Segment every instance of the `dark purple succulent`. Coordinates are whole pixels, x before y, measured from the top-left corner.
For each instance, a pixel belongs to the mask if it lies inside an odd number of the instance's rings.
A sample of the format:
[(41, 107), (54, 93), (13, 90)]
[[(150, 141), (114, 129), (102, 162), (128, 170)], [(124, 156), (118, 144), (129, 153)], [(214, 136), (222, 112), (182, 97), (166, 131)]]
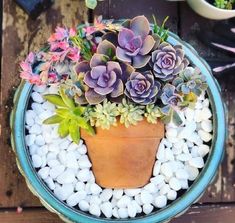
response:
[(144, 105), (153, 103), (156, 101), (158, 92), (159, 92), (161, 85), (158, 81), (154, 80), (154, 77), (151, 71), (147, 71), (143, 73), (135, 72), (133, 72), (130, 77), (126, 84), (125, 95), (129, 98), (136, 103)]
[[(123, 95), (124, 91), (124, 84), (130, 75), (134, 70), (130, 65), (122, 64), (118, 63), (120, 62), (111, 61), (115, 54), (115, 46), (107, 40), (103, 40), (99, 45), (97, 49), (97, 53), (93, 55), (91, 59), (89, 64), (86, 62), (82, 62), (77, 65), (76, 69), (77, 73), (84, 72), (85, 70), (84, 80), (85, 84), (90, 88), (85, 92), (85, 97), (89, 104), (97, 104), (103, 101), (107, 96), (112, 100), (119, 97)], [(83, 68), (86, 67), (86, 69)]]
[(152, 65), (155, 77), (159, 78), (164, 81), (170, 80), (172, 79), (184, 69), (188, 66), (189, 62), (188, 61), (184, 56), (184, 52), (182, 48), (183, 47), (179, 45), (173, 46), (168, 43), (164, 42), (160, 44), (156, 50), (152, 52), (152, 59), (150, 64)]
[(128, 28), (124, 28), (119, 32), (118, 37), (118, 45), (119, 45), (116, 50), (116, 55), (119, 60), (124, 62), (129, 63), (135, 68), (140, 68), (145, 66), (149, 61), (151, 57), (147, 54), (153, 49), (155, 42), (154, 38), (150, 35), (149, 36), (150, 30), (150, 26), (148, 21), (146, 17), (144, 16), (137, 16), (130, 21), (129, 26)]

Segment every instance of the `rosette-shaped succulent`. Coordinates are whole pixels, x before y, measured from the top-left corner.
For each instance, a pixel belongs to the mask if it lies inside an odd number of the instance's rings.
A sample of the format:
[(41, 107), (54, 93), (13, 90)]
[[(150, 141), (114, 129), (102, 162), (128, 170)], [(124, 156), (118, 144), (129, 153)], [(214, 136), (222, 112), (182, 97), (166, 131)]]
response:
[(119, 32), (118, 37), (118, 45), (119, 45), (116, 50), (116, 55), (118, 59), (124, 62), (130, 63), (135, 68), (140, 68), (145, 66), (149, 61), (151, 57), (147, 54), (153, 49), (155, 42), (154, 38), (150, 35), (149, 36), (150, 30), (150, 26), (148, 21), (146, 17), (142, 16), (138, 16), (134, 18), (129, 22), (129, 27), (125, 28), (124, 28)]
[(156, 101), (157, 95), (160, 89), (161, 85), (158, 81), (154, 80), (154, 77), (150, 70), (143, 73), (135, 72), (134, 72), (130, 75), (130, 79), (128, 80), (126, 84), (125, 95), (133, 101), (138, 104), (140, 104), (145, 105), (154, 103)]
[(164, 81), (170, 80), (172, 79), (184, 69), (188, 66), (189, 62), (188, 61), (184, 56), (184, 52), (182, 48), (183, 47), (179, 45), (173, 46), (168, 43), (164, 42), (159, 45), (159, 46), (156, 50), (152, 52), (152, 55), (151, 64), (153, 68), (154, 75)]
[(119, 97), (123, 95), (124, 91), (124, 84), (129, 76), (135, 70), (130, 65), (122, 64), (111, 60), (114, 58), (116, 49), (114, 45), (110, 42), (104, 39), (99, 45), (97, 49), (97, 53), (91, 58), (90, 63), (86, 62), (82, 62), (77, 65), (76, 69), (77, 73), (83, 72), (85, 73), (84, 78), (84, 82), (89, 88), (85, 93), (85, 97), (89, 104), (98, 104), (108, 97), (112, 100)]

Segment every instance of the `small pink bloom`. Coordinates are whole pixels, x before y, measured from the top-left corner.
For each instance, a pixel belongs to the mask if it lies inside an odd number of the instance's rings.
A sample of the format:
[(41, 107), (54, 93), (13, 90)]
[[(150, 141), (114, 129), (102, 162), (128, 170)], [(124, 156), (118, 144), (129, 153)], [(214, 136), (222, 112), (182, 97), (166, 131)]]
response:
[(80, 50), (77, 48), (70, 48), (68, 53), (67, 56), (67, 57), (73, 61), (77, 62), (78, 61), (80, 60)]
[(69, 33), (69, 37), (73, 37), (76, 36), (76, 29), (74, 28), (70, 28)]

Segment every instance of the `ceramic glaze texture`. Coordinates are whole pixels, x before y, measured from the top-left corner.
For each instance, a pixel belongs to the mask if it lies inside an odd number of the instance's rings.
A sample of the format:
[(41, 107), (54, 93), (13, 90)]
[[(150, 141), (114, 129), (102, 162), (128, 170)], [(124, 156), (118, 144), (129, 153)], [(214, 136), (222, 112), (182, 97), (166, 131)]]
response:
[(179, 44), (183, 45), (184, 50), (187, 57), (193, 64), (201, 69), (202, 73), (206, 76), (209, 87), (208, 92), (209, 97), (213, 114), (213, 123), (214, 127), (213, 132), (214, 134), (211, 147), (212, 147), (205, 166), (199, 176), (186, 193), (166, 207), (151, 214), (144, 217), (137, 217), (133, 219), (119, 220), (99, 218), (74, 209), (67, 206), (55, 197), (38, 176), (31, 163), (27, 148), (25, 142), (25, 123), (24, 119), (28, 104), (32, 87), (30, 84), (26, 83), (21, 84), (16, 94), (15, 101), (15, 108), (11, 116), (12, 136), (12, 145), (15, 150), (19, 167), (26, 179), (29, 187), (35, 195), (39, 197), (43, 204), (52, 211), (57, 213), (62, 219), (68, 222), (87, 222), (91, 223), (102, 222), (135, 222), (139, 223), (146, 222), (163, 222), (168, 220), (183, 212), (200, 197), (215, 175), (222, 158), (225, 139), (225, 131), (226, 127), (224, 106), (220, 94), (219, 86), (216, 81), (212, 76), (210, 69), (206, 63), (202, 60), (191, 46), (183, 42), (174, 34), (170, 33), (168, 40), (173, 45)]

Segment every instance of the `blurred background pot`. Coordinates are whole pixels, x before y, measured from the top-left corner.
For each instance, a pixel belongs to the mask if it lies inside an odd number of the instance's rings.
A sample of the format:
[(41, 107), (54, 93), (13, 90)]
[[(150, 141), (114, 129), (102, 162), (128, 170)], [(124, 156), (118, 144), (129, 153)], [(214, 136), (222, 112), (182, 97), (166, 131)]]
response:
[(211, 144), (211, 148), (204, 167), (197, 178), (185, 193), (164, 208), (154, 210), (151, 214), (140, 216), (130, 219), (109, 219), (101, 217), (96, 217), (76, 209), (70, 207), (58, 199), (40, 178), (32, 164), (29, 152), (25, 142), (25, 113), (28, 107), (30, 96), (32, 89), (32, 84), (22, 82), (15, 95), (14, 102), (15, 106), (11, 115), (11, 122), (12, 134), (11, 138), (12, 146), (16, 154), (17, 162), (19, 168), (26, 181), (29, 188), (41, 201), (43, 205), (53, 212), (57, 213), (65, 222), (96, 223), (102, 222), (113, 223), (121, 222), (126, 223), (156, 223), (165, 222), (183, 213), (195, 202), (200, 198), (207, 187), (212, 181), (216, 175), (219, 166), (222, 160), (226, 135), (226, 121), (224, 104), (221, 97), (219, 85), (212, 75), (210, 68), (208, 65), (197, 53), (190, 45), (184, 42), (176, 35), (170, 32), (169, 33), (168, 42), (174, 45), (178, 44), (182, 45), (186, 55), (190, 62), (201, 69), (202, 73), (206, 76), (207, 82), (209, 87), (207, 92), (210, 102), (213, 115), (213, 139)]

